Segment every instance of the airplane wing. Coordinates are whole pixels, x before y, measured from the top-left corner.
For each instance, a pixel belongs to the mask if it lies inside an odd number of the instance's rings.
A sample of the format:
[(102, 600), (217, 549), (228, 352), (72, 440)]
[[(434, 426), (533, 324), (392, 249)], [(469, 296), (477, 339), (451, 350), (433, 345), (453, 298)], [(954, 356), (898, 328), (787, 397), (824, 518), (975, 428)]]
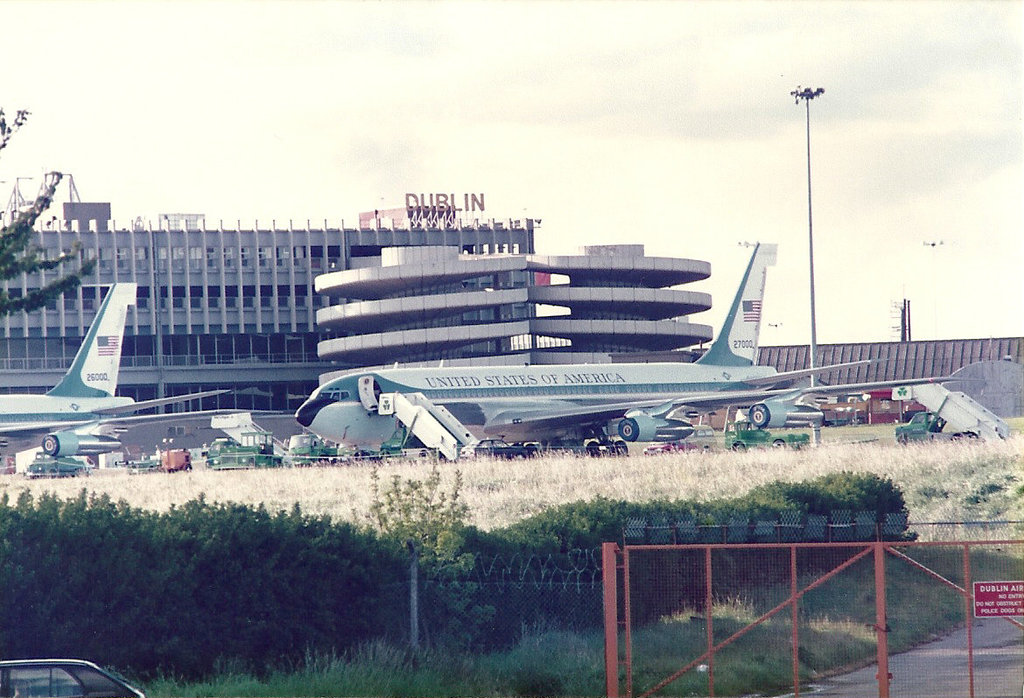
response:
[[(226, 389), (219, 389), (162, 398), (158, 398), (130, 403), (126, 405), (94, 410), (95, 414), (115, 415), (132, 414), (139, 411), (169, 404), (173, 404), (217, 395), (230, 392)], [(196, 412), (178, 413), (179, 418), (184, 414), (192, 415)]]
[[(484, 433), (511, 438), (519, 436), (526, 438), (541, 432), (577, 427), (590, 423), (597, 425), (625, 416), (630, 410), (643, 410), (654, 416), (664, 416), (680, 408), (707, 410), (727, 407), (748, 406), (764, 400), (779, 399), (793, 403), (812, 396), (862, 393), (886, 388), (927, 383), (940, 383), (948, 381), (950, 377), (931, 378), (808, 386), (796, 388), (758, 388), (728, 391), (710, 391), (699, 393), (688, 393), (664, 399), (610, 403), (584, 406), (552, 405), (537, 409), (511, 409), (492, 415), (484, 426)], [(821, 369), (790, 372), (801, 377), (821, 372)], [(778, 383), (777, 376), (772, 376), (772, 383)], [(866, 363), (857, 361), (854, 365)]]
[(567, 403), (563, 406), (553, 406), (542, 409), (518, 410), (508, 410), (497, 414), (488, 419), (483, 429), (486, 434), (510, 439), (517, 434), (527, 439), (538, 432), (548, 432), (577, 427), (582, 424), (603, 422), (621, 417), (627, 412), (633, 409), (650, 409), (666, 404), (662, 401), (644, 401), (574, 407)]
[(6, 437), (11, 443), (40, 438), (54, 431), (65, 431), (81, 434), (94, 434), (109, 435), (119, 433), (129, 427), (145, 424), (199, 418), (206, 418), (218, 415), (252, 411), (233, 408), (224, 408), (209, 410), (156, 414), (134, 415), (87, 420), (74, 424), (67, 421), (43, 421), (4, 425), (0, 426), (0, 436)]
[(825, 367), (819, 367), (783, 372), (760, 378), (746, 379), (745, 383), (756, 386), (778, 386), (791, 383), (796, 380), (825, 373), (877, 363), (881, 360), (871, 359), (830, 365)]

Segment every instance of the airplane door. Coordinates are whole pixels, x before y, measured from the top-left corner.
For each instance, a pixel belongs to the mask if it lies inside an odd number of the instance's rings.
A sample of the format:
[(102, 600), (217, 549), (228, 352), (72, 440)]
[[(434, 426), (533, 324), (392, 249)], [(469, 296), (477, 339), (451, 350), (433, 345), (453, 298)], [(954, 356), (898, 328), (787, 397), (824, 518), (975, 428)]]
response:
[(358, 377), (358, 390), (360, 401), (367, 411), (376, 411), (378, 407), (378, 401), (377, 397), (380, 391), (372, 375)]

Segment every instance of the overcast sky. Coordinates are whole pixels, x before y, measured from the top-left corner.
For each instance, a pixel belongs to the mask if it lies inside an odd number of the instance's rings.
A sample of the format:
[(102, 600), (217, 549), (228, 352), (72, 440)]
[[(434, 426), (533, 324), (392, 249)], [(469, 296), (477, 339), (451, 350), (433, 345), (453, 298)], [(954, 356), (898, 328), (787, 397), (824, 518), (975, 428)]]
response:
[(1022, 226), (1022, 4), (1018, 2), (482, 2), (33, 2), (0, 4), (3, 25), (0, 107), (31, 110), (31, 119), (0, 158), (0, 192), (6, 202), (16, 177), (37, 177), (21, 187), (33, 191), (45, 169), (71, 173), (83, 201), (110, 201), (119, 224), (170, 212), (204, 213), (208, 226), (278, 222), (355, 225), (360, 211), (403, 205), (405, 192), (484, 193), (487, 218), (541, 218), (535, 241), (538, 253), (572, 253), (585, 244), (644, 243), (648, 254), (708, 260), (714, 276), (699, 287), (713, 295), (714, 310), (692, 319), (718, 328), (749, 253), (740, 241), (779, 242), (779, 263), (769, 273), (762, 344), (806, 343), (809, 339), (806, 111), (788, 94), (799, 86), (826, 88), (810, 105), (818, 339), (819, 343), (894, 340), (892, 304), (911, 299), (914, 339), (1024, 336), (1024, 230)]

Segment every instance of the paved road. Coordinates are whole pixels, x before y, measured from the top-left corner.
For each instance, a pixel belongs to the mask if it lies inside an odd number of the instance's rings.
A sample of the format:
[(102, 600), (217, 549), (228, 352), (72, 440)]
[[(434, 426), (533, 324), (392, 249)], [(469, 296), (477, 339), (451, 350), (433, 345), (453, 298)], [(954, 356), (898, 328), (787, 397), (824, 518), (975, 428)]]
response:
[[(905, 653), (889, 657), (889, 670), (893, 677), (890, 687), (891, 698), (968, 698), (969, 694), (966, 627), (942, 639)], [(974, 698), (1021, 698), (1024, 691), (1024, 637), (1020, 628), (1002, 619), (975, 620), (973, 628), (974, 662)], [(846, 698), (878, 698), (877, 667), (873, 666), (849, 674), (832, 678), (806, 694), (816, 696), (842, 696)]]

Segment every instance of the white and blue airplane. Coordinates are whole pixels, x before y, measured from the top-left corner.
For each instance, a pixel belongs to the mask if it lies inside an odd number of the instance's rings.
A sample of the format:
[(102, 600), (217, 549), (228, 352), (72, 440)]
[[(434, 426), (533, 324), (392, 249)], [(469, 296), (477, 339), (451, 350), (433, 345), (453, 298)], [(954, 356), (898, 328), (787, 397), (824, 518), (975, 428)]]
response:
[(42, 451), (52, 456), (93, 455), (117, 450), (122, 445), (115, 435), (133, 424), (177, 419), (197, 413), (156, 414), (136, 415), (142, 410), (229, 392), (222, 389), (136, 402), (132, 398), (115, 396), (122, 350), (122, 342), (128, 306), (135, 303), (137, 283), (116, 283), (108, 291), (71, 366), (60, 382), (45, 394), (9, 394), (0, 396), (0, 435), (19, 451), (15, 443), (41, 438)]
[(476, 438), (499, 437), (512, 441), (550, 442), (579, 439), (661, 441), (685, 438), (694, 429), (686, 418), (687, 412), (746, 406), (748, 418), (757, 427), (807, 426), (822, 422), (822, 412), (807, 399), (824, 394), (859, 394), (869, 390), (924, 381), (897, 381), (796, 387), (794, 382), (811, 376), (869, 364), (863, 361), (779, 373), (774, 367), (755, 365), (767, 267), (774, 264), (777, 245), (757, 244), (721, 330), (707, 352), (694, 363), (627, 363), (485, 367), (398, 367), (348, 371), (321, 384), (295, 413), (298, 423), (321, 437), (359, 448), (376, 448), (395, 432), (395, 417), (378, 413), (378, 398), (381, 393), (421, 393), (433, 403), (447, 408)]

